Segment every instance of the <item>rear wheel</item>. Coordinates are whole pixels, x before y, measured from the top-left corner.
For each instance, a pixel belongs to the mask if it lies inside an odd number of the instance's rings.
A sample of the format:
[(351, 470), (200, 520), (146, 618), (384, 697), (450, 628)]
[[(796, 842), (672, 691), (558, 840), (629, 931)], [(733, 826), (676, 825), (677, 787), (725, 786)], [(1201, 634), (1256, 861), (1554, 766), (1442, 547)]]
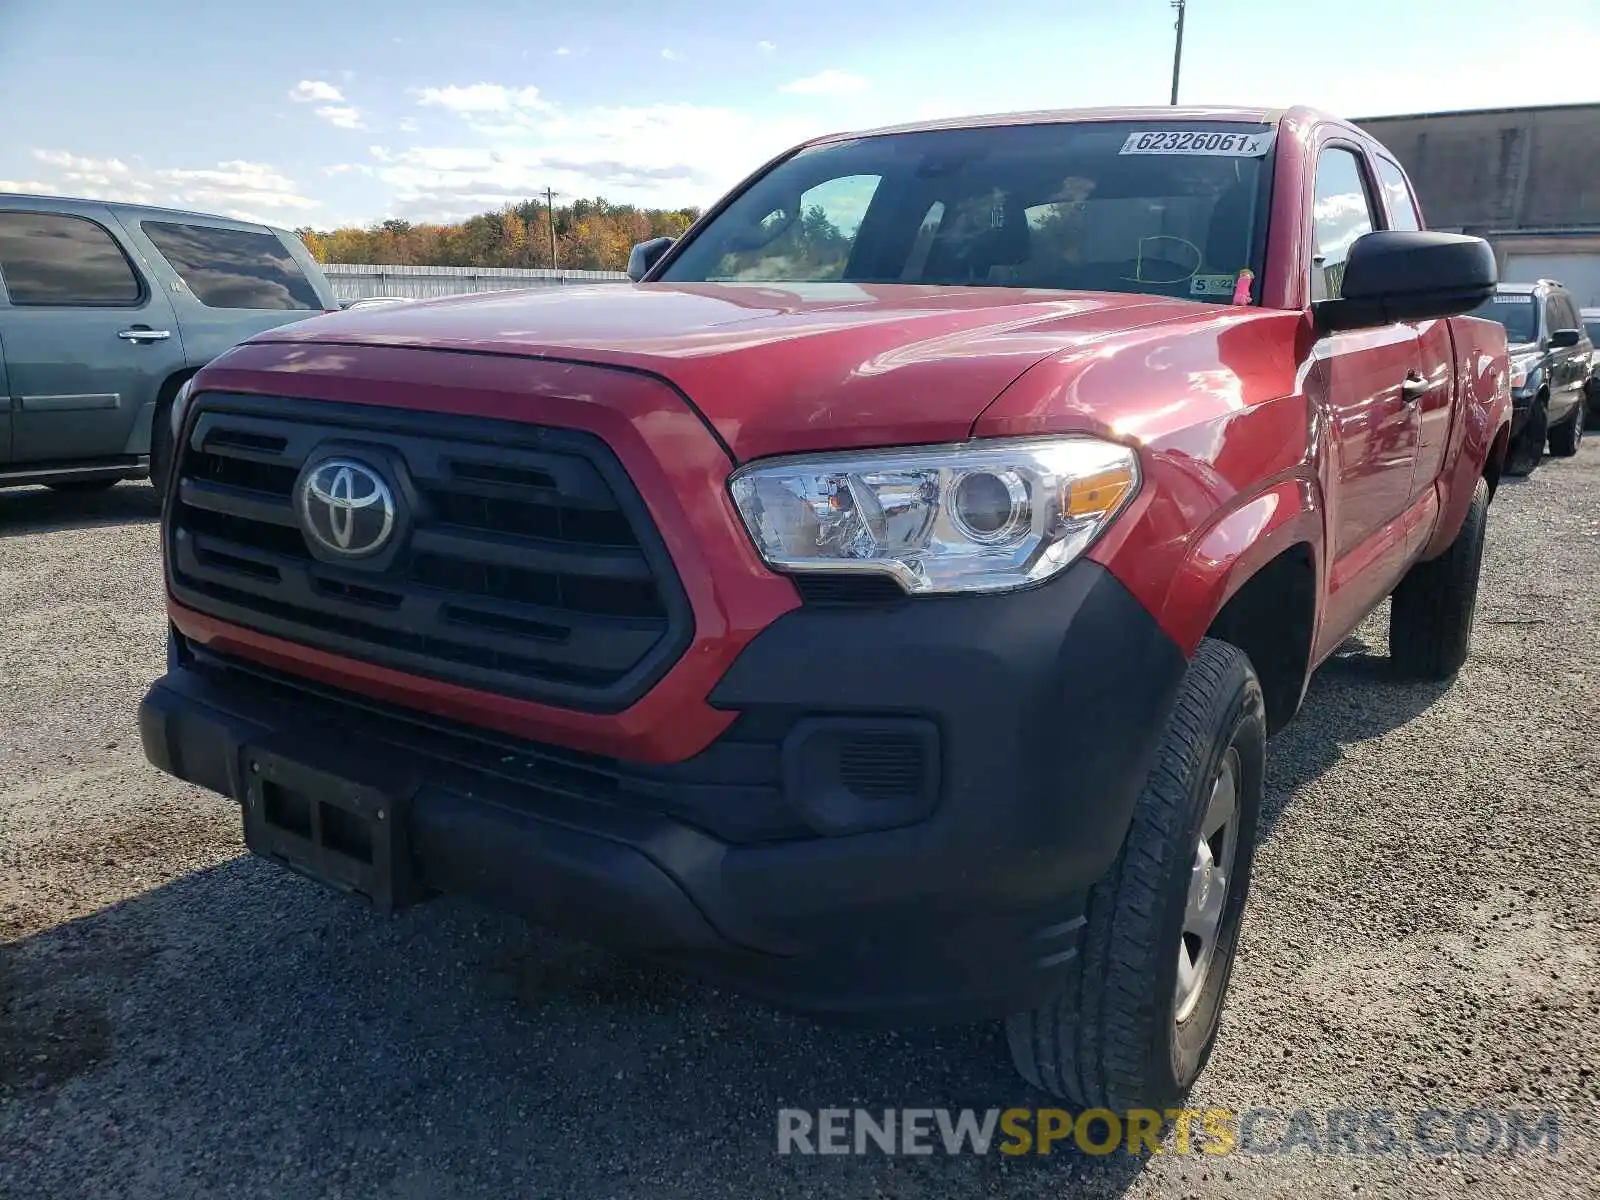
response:
[(1157, 761), (1141, 795), (1125, 843), (1109, 873), (1092, 888), (1074, 969), (1062, 997), (1007, 1021), (1008, 1044), (1019, 1072), (1035, 1087), (1079, 1105), (1124, 1110), (1133, 1107), (1164, 1108), (1181, 1100), (1204, 1067), (1215, 1042), (1248, 888), (1263, 786), (1266, 731), (1262, 692), (1246, 654), (1229, 644), (1207, 639), (1189, 667)]
[(1576, 455), (1581, 444), (1585, 427), (1586, 398), (1581, 392), (1570, 416), (1550, 430), (1548, 441), (1550, 453), (1556, 457), (1571, 457)]
[(1548, 430), (1547, 398), (1540, 396), (1534, 401), (1523, 429), (1509, 449), (1503, 473), (1510, 476), (1527, 476), (1537, 468), (1543, 456)]
[(1391, 658), (1396, 668), (1408, 676), (1444, 680), (1458, 672), (1468, 657), (1486, 528), (1489, 493), (1487, 480), (1478, 480), (1469, 509), (1455, 540), (1440, 558), (1414, 565), (1394, 592), (1391, 605), (1389, 640)]

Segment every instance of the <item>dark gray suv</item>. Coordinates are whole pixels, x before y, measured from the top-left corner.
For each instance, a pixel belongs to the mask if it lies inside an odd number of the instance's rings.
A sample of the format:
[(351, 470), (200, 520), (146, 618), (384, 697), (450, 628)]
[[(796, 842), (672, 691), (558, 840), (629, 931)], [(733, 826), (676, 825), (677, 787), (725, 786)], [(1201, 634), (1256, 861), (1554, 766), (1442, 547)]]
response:
[(259, 331), (338, 309), (331, 287), (298, 238), (285, 230), (212, 216), (125, 204), (0, 193), (0, 487), (40, 483), (61, 489), (94, 489), (150, 474), (160, 481), (170, 460), (171, 436), (166, 411), (185, 380), (212, 358)]

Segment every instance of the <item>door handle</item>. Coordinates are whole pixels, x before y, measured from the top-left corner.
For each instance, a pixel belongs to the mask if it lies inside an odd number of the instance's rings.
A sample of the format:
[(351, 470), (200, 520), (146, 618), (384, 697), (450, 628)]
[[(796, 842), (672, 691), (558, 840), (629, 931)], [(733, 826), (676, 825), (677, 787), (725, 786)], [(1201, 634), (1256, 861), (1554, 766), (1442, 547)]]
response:
[(1414, 404), (1424, 395), (1431, 390), (1431, 386), (1418, 372), (1412, 371), (1407, 374), (1402, 385), (1402, 397), (1407, 404)]
[(132, 342), (141, 343), (157, 342), (167, 340), (171, 337), (171, 332), (167, 330), (160, 330), (138, 327), (118, 331), (117, 336), (121, 339)]

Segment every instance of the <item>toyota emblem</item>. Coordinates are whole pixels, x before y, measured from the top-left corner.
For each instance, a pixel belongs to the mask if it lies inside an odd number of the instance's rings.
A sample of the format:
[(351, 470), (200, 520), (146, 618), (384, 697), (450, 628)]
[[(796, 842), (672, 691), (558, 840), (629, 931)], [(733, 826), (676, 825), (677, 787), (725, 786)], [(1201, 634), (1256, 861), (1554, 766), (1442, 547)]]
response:
[(393, 491), (381, 475), (373, 468), (352, 458), (329, 458), (307, 473), (299, 485), (298, 505), (302, 524), (307, 535), (324, 549), (338, 555), (354, 558), (373, 554), (386, 545), (396, 524), (396, 506)]

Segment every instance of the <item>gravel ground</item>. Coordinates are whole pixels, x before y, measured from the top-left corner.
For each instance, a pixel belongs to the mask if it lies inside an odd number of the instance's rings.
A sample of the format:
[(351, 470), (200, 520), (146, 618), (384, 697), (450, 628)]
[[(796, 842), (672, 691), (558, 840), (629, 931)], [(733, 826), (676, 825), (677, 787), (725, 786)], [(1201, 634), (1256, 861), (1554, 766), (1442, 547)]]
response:
[(1050, 1156), (802, 1158), (774, 1154), (777, 1108), (1042, 1105), (1013, 1075), (995, 1028), (894, 1035), (827, 1030), (452, 901), (386, 919), (244, 854), (233, 809), (146, 766), (139, 749), (133, 709), (163, 657), (154, 495), (142, 484), (87, 498), (0, 492), (0, 671), (10, 712), (0, 747), (0, 1195), (180, 1197), (1025, 1196), (1586, 1195), (1600, 1176), (1600, 964), (1600, 807), (1594, 727), (1600, 690), (1600, 444), (1572, 462), (1547, 462), (1530, 482), (1508, 482), (1495, 502), (1473, 660), (1452, 688), (1396, 683), (1385, 675), (1381, 614), (1315, 682), (1303, 713), (1273, 745), (1267, 828), (1221, 1043), (1193, 1099), (1197, 1107), (1427, 1110), (1558, 1110), (1560, 1149), (1474, 1155), (1312, 1153), (1092, 1157), (1060, 1148)]

